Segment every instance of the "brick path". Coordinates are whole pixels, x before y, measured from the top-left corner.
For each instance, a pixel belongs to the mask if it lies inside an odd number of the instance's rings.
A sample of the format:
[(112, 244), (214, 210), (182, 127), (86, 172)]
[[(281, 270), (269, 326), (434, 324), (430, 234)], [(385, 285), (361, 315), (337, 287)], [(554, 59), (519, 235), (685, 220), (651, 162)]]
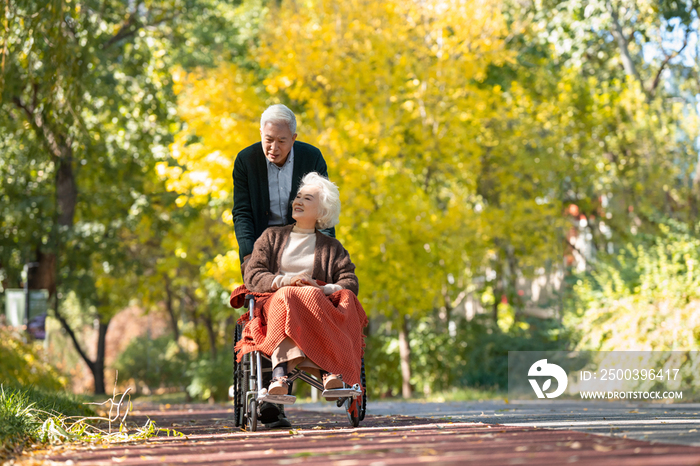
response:
[(247, 433), (232, 426), (232, 410), (221, 406), (186, 405), (167, 408), (143, 407), (133, 413), (132, 420), (142, 425), (148, 416), (160, 426), (175, 429), (185, 434), (187, 438), (161, 437), (131, 444), (56, 447), (52, 449), (32, 452), (19, 463), (26, 465), (39, 464), (92, 465), (115, 464), (133, 465), (156, 464), (192, 464), (199, 465), (230, 464), (260, 465), (264, 464), (395, 465), (428, 463), (449, 464), (477, 464), (481, 466), (525, 464), (534, 465), (591, 464), (598, 466), (613, 465), (700, 465), (700, 448), (594, 435), (581, 432), (475, 423), (441, 421), (404, 416), (368, 416), (357, 429), (350, 428), (345, 412), (332, 413), (303, 411), (292, 408), (286, 410), (295, 428), (271, 431), (261, 428), (257, 433)]

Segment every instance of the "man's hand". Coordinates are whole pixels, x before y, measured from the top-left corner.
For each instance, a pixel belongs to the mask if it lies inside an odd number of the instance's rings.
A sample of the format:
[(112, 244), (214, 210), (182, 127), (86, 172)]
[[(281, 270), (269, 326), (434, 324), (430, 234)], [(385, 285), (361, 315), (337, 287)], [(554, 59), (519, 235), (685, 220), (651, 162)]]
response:
[(293, 277), (290, 284), (293, 286), (310, 286), (318, 288), (321, 288), (312, 277), (310, 273), (303, 273)]
[(245, 256), (242, 264), (241, 265), (241, 270), (242, 276), (245, 272), (245, 269), (248, 263), (250, 258), (251, 258), (252, 254), (250, 254)]

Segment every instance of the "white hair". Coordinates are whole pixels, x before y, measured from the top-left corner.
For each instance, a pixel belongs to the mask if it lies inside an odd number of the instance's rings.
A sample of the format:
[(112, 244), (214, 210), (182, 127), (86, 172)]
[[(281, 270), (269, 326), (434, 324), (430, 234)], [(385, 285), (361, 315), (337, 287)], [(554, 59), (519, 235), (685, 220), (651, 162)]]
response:
[(295, 134), (297, 125), (295, 115), (289, 108), (282, 104), (277, 104), (269, 107), (262, 113), (260, 124), (260, 128), (262, 131), (267, 123), (284, 123), (288, 126), (292, 134)]
[(316, 223), (316, 228), (324, 229), (333, 227), (339, 223), (339, 218), (341, 209), (341, 205), (338, 187), (326, 178), (315, 172), (310, 172), (302, 178), (299, 189), (310, 186), (318, 188), (319, 196), (319, 216)]

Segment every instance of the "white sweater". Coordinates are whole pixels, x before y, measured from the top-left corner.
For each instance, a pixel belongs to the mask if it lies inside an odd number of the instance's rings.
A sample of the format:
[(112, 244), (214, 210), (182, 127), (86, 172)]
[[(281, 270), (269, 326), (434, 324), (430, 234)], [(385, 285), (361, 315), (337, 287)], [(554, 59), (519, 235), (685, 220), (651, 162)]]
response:
[[(281, 256), (280, 268), (280, 272), (273, 281), (271, 290), (275, 291), (284, 286), (290, 286), (292, 278), (303, 273), (313, 274), (314, 261), (316, 238), (315, 229), (303, 229), (295, 226), (290, 234), (289, 240)], [(329, 295), (343, 288), (339, 285), (335, 284), (328, 284), (322, 287), (324, 294)]]

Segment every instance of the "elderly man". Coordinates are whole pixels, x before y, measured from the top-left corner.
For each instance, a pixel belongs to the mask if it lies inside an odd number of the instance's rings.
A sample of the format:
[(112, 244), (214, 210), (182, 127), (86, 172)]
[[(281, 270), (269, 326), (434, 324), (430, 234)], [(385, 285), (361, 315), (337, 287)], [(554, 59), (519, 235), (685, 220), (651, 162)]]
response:
[[(233, 219), (243, 274), (246, 263), (252, 253), (254, 244), (268, 226), (281, 226), (293, 223), (291, 207), (292, 197), (298, 190), (301, 178), (308, 173), (315, 172), (327, 177), (327, 166), (319, 149), (311, 145), (296, 140), (296, 119), (294, 113), (284, 105), (278, 104), (270, 107), (262, 114), (260, 131), (262, 143), (256, 143), (242, 150), (237, 156), (233, 170), (234, 194)], [(331, 237), (335, 236), (333, 228), (321, 231)]]
[[(319, 148), (296, 140), (296, 119), (294, 113), (284, 105), (279, 104), (271, 106), (262, 113), (260, 127), (261, 143), (256, 143), (240, 151), (235, 161), (233, 174), (234, 194), (233, 218), (236, 237), (238, 242), (242, 273), (245, 274), (245, 267), (252, 254), (255, 242), (269, 226), (281, 226), (293, 223), (291, 202), (298, 191), (301, 179), (308, 173), (315, 172), (327, 177), (327, 167)], [(260, 420), (269, 428), (282, 428), (291, 426), (284, 413), (282, 406), (264, 402), (260, 409)], [(263, 386), (269, 385), (270, 373), (266, 372), (263, 377)], [(334, 227), (321, 232), (334, 238)], [(270, 365), (265, 361), (263, 368)]]

